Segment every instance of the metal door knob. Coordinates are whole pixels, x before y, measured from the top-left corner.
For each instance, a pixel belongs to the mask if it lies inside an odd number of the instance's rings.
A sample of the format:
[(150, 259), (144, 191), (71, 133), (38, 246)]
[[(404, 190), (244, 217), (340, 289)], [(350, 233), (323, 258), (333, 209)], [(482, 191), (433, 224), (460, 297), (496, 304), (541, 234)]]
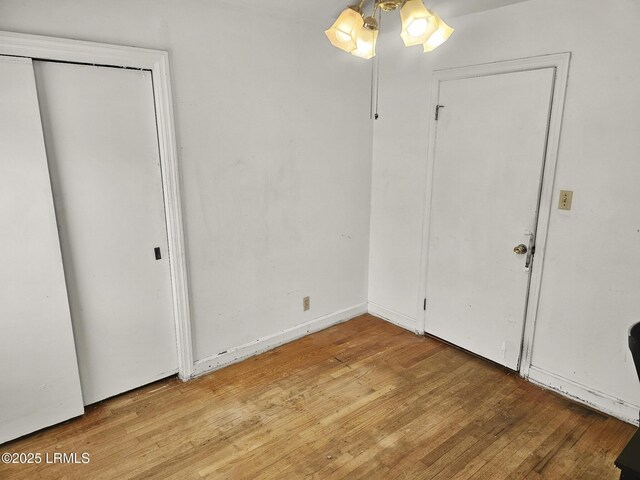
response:
[(526, 254), (527, 252), (527, 248), (524, 244), (520, 244), (513, 248), (514, 253), (519, 254)]

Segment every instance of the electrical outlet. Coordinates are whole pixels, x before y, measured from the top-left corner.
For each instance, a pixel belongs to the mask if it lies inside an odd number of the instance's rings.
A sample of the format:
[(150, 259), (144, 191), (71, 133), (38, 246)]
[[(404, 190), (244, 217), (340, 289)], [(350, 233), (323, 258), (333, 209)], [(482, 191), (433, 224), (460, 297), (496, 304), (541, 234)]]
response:
[(561, 190), (560, 192), (560, 196), (558, 208), (564, 210), (571, 210), (572, 202), (572, 197), (573, 193), (574, 192), (570, 191)]
[(303, 310), (306, 311), (310, 310), (310, 298), (311, 297), (307, 296), (303, 298)]

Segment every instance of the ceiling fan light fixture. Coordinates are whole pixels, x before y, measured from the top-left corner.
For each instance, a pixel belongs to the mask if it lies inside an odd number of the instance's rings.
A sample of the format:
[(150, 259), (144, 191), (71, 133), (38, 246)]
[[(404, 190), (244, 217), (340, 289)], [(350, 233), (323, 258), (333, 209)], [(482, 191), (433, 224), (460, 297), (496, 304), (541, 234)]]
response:
[(437, 28), (435, 32), (424, 42), (423, 47), (425, 54), (434, 50), (444, 43), (453, 33), (455, 29), (446, 24), (436, 13), (434, 13), (437, 23)]
[(422, 0), (407, 0), (400, 10), (400, 14), (402, 22), (401, 38), (403, 39), (405, 46), (411, 46), (424, 44), (437, 29), (438, 23), (436, 18), (425, 6)]
[(343, 11), (331, 27), (325, 31), (325, 33), (332, 45), (346, 52), (351, 52), (357, 48), (357, 37), (363, 26), (362, 10), (357, 6), (351, 6)]
[(357, 32), (356, 42), (357, 46), (351, 53), (356, 56), (365, 59), (370, 59), (376, 55), (376, 45), (379, 32), (377, 21), (372, 17), (366, 17), (364, 20), (363, 27)]
[[(402, 23), (401, 37), (406, 46), (423, 45), (424, 52), (430, 52), (446, 41), (454, 30), (443, 21), (437, 14), (426, 7), (422, 0), (359, 0), (359, 4), (346, 8), (334, 23), (325, 33), (331, 43), (336, 47), (355, 56), (366, 59), (370, 59), (376, 55), (376, 46), (379, 30), (376, 15), (380, 18), (381, 12), (389, 12), (399, 9)], [(370, 16), (364, 17), (363, 10), (367, 3), (373, 8)]]

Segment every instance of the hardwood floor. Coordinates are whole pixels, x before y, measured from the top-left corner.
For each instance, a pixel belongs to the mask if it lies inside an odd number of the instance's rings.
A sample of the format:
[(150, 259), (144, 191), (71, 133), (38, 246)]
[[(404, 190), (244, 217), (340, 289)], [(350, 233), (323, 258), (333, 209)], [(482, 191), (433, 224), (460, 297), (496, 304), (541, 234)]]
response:
[(85, 416), (1, 446), (0, 452), (39, 452), (52, 458), (54, 452), (91, 454), (89, 464), (0, 465), (1, 479), (120, 479), (128, 478), (301, 479), (500, 479), (504, 478), (551, 479), (616, 479), (614, 460), (636, 428), (595, 412), (543, 390), (490, 363), (429, 338), (419, 337), (367, 315), (186, 383), (170, 378), (87, 408)]

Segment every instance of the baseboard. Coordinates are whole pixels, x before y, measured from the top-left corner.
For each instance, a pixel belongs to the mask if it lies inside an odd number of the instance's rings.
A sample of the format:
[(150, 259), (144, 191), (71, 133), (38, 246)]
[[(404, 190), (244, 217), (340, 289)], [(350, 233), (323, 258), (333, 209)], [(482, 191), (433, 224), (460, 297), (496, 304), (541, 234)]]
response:
[(640, 407), (610, 396), (602, 392), (592, 389), (568, 379), (535, 366), (531, 366), (529, 372), (528, 380), (535, 384), (554, 391), (570, 399), (634, 425), (638, 425)]
[(420, 335), (424, 333), (419, 329), (417, 320), (395, 311), (386, 308), (373, 302), (368, 302), (368, 312), (373, 315), (407, 330)]
[(267, 336), (250, 343), (231, 349), (224, 353), (211, 356), (195, 362), (192, 377), (198, 376), (221, 368), (267, 351), (307, 335), (346, 321), (363, 314), (367, 313), (367, 303), (365, 302), (330, 314), (319, 317), (310, 321), (275, 334)]

